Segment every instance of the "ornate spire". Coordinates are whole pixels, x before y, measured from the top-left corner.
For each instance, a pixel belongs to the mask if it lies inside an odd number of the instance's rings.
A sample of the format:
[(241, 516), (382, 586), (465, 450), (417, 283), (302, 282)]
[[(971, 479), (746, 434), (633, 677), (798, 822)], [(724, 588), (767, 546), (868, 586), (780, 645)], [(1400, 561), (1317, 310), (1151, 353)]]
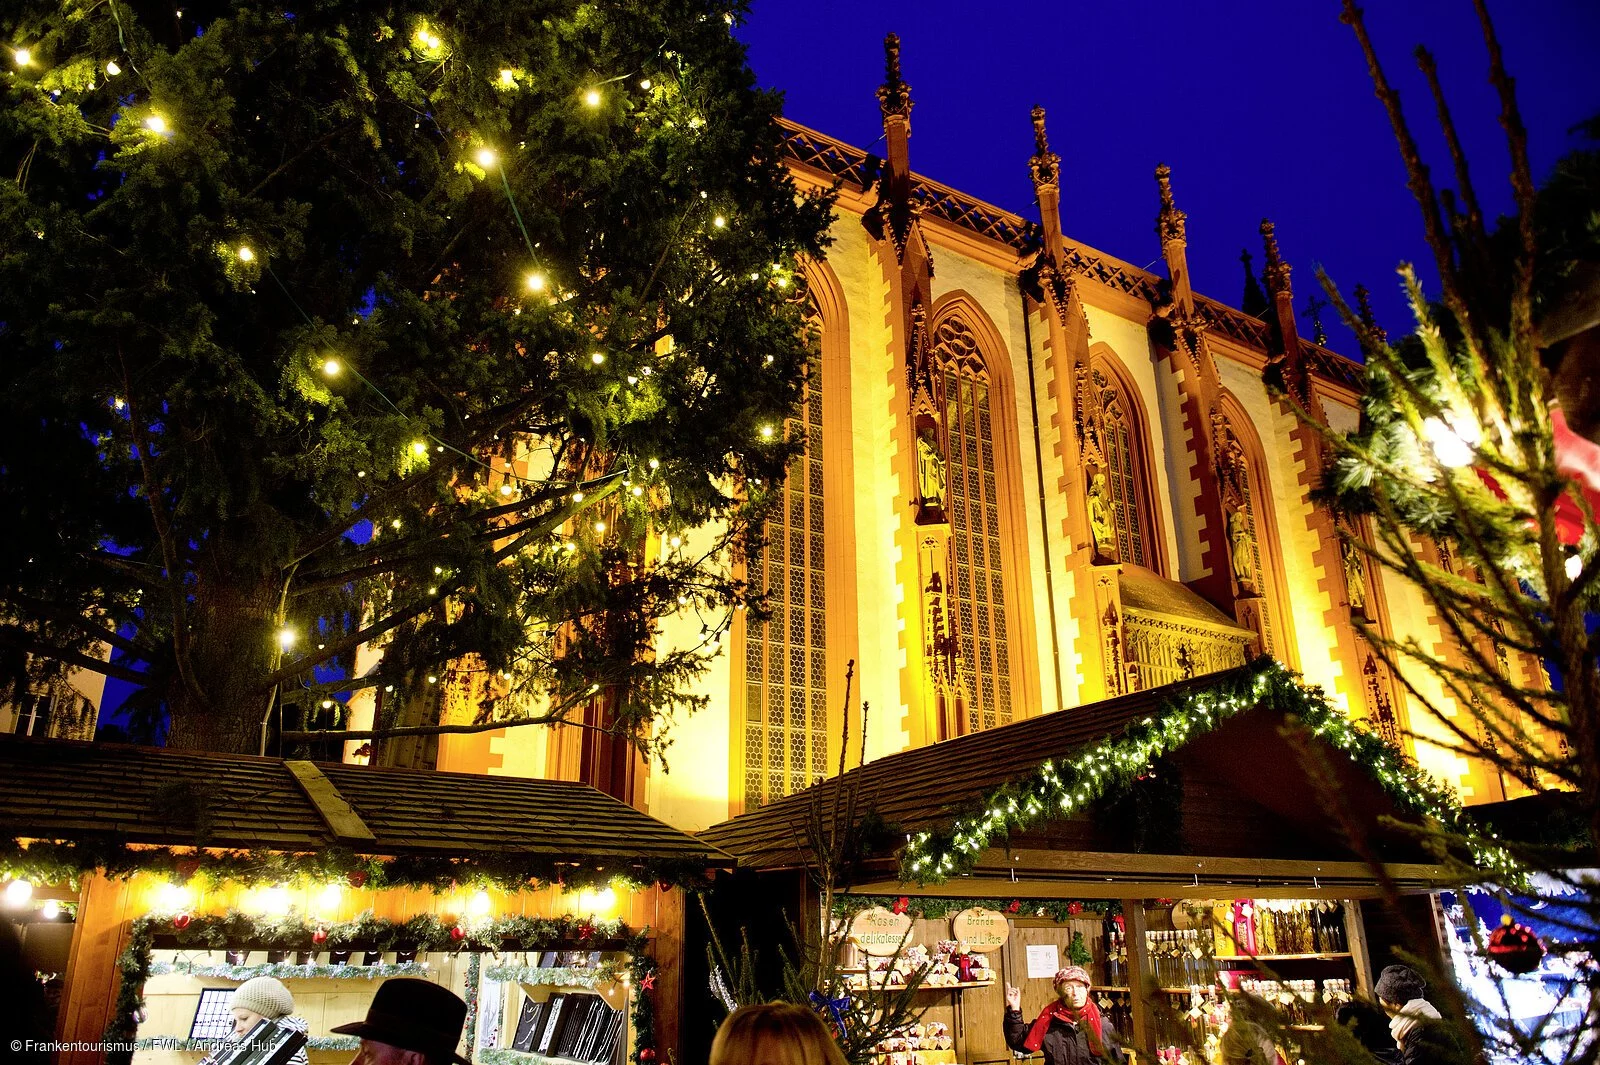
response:
[(1268, 308), (1268, 301), (1253, 270), (1253, 259), (1247, 249), (1241, 249), (1240, 261), (1243, 265), (1244, 285), (1241, 308), (1245, 313), (1255, 317), (1261, 317)]
[(886, 68), (885, 84), (876, 91), (885, 118), (897, 115), (908, 120), (911, 109), (910, 86), (904, 82), (901, 76), (900, 57), (900, 40), (897, 34), (889, 32), (884, 41)]
[(1036, 149), (1035, 154), (1029, 159), (1029, 164), (1035, 186), (1054, 185), (1058, 183), (1059, 173), (1059, 156), (1049, 151), (1045, 126), (1046, 113), (1043, 107), (1035, 106), (1031, 113)]
[(1186, 240), (1186, 214), (1175, 206), (1170, 183), (1171, 171), (1167, 164), (1161, 164), (1156, 168), (1155, 176), (1158, 183), (1160, 198), (1160, 208), (1156, 230), (1163, 243), (1176, 240)]
[(1370, 302), (1370, 292), (1365, 286), (1359, 284), (1353, 289), (1358, 305), (1358, 315), (1364, 329), (1376, 342), (1378, 346), (1387, 345), (1387, 335), (1385, 330), (1378, 324)]
[(1265, 252), (1265, 264), (1263, 274), (1269, 294), (1275, 297), (1280, 293), (1292, 293), (1290, 277), (1290, 266), (1282, 259), (1276, 238), (1274, 224), (1265, 218), (1260, 225), (1260, 232), (1264, 242)]

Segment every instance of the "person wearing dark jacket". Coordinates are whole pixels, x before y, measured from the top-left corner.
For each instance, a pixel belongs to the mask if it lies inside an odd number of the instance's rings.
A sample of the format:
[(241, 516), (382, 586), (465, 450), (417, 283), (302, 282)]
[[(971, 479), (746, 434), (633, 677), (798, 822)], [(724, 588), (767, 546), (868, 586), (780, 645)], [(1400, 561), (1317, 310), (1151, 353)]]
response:
[(1058, 999), (1045, 1007), (1031, 1024), (1021, 1014), (1021, 990), (1007, 984), (1005, 990), (1004, 1036), (1007, 1044), (1015, 1051), (1031, 1053), (1043, 1050), (1045, 1065), (1093, 1065), (1100, 1062), (1121, 1062), (1122, 1056), (1116, 1032), (1089, 997), (1091, 980), (1084, 968), (1073, 966), (1056, 972), (1052, 981)]
[(1420, 974), (1405, 965), (1390, 965), (1383, 970), (1374, 988), (1375, 997), (1390, 1016), (1389, 1031), (1398, 1049), (1392, 1059), (1396, 1065), (1459, 1065), (1467, 1060), (1467, 1055), (1438, 1011), (1425, 997), (1427, 984)]

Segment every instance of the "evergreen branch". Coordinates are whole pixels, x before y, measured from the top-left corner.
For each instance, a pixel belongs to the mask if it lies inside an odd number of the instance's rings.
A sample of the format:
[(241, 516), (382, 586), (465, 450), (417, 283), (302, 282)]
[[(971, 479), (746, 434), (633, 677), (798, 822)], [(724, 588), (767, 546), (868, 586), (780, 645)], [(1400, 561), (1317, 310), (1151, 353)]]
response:
[(49, 643), (15, 626), (0, 625), (0, 642), (24, 651), (80, 668), (93, 673), (120, 680), (142, 687), (148, 684), (150, 678), (144, 674), (74, 650)]

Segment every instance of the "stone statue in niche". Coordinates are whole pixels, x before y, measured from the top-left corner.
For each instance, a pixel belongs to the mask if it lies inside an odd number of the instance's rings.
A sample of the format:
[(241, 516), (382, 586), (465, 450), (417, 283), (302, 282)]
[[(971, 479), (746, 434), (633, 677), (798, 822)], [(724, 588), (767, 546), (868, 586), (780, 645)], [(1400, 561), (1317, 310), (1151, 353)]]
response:
[(1109, 487), (1105, 473), (1101, 471), (1093, 474), (1087, 498), (1087, 511), (1095, 554), (1099, 559), (1115, 561), (1118, 556)]
[(920, 430), (916, 440), (918, 491), (918, 501), (922, 507), (943, 510), (947, 485), (945, 460), (938, 446), (933, 427), (924, 425)]
[(1366, 612), (1368, 595), (1365, 566), (1360, 549), (1347, 539), (1341, 539), (1340, 544), (1344, 574), (1347, 587), (1347, 600), (1352, 613), (1365, 616)]
[(1254, 558), (1256, 545), (1246, 512), (1241, 506), (1229, 510), (1227, 517), (1227, 533), (1231, 547), (1231, 563), (1232, 573), (1241, 595), (1254, 595), (1259, 591), (1255, 586)]

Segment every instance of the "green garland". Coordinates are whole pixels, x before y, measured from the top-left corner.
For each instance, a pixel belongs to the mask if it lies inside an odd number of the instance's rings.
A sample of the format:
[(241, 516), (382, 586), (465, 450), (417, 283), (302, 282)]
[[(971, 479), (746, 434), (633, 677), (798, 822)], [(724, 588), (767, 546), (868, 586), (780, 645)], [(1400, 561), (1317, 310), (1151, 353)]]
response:
[(511, 891), (557, 885), (573, 890), (606, 886), (619, 879), (635, 887), (652, 883), (695, 889), (708, 883), (702, 864), (681, 860), (638, 860), (612, 866), (536, 854), (487, 854), (470, 858), (411, 856), (380, 858), (337, 848), (301, 853), (237, 850), (211, 851), (195, 847), (147, 847), (131, 845), (118, 836), (106, 835), (67, 841), (35, 841), (25, 844), (18, 838), (0, 839), (0, 874), (41, 883), (76, 884), (83, 874), (98, 871), (118, 880), (143, 872), (185, 883), (196, 877), (213, 886), (228, 882), (249, 886), (312, 882), (346, 882), (373, 890), (404, 888), (448, 889), (454, 885), (493, 887)]
[(1481, 838), (1452, 790), (1425, 774), (1394, 745), (1358, 726), (1331, 704), (1320, 689), (1301, 684), (1293, 673), (1275, 661), (1265, 657), (1218, 678), (1214, 684), (1168, 698), (1146, 718), (1125, 728), (1123, 736), (1094, 744), (1067, 761), (1046, 760), (1028, 776), (1009, 781), (987, 794), (980, 805), (939, 832), (920, 832), (909, 841), (902, 854), (900, 878), (909, 883), (937, 883), (969, 871), (992, 841), (1041, 823), (1068, 817), (1106, 796), (1121, 793), (1158, 758), (1252, 707), (1267, 706), (1296, 718), (1374, 777), (1400, 807), (1475, 840), (1472, 857), (1481, 870), (1498, 875), (1514, 874), (1516, 864), (1499, 845)]
[[(653, 1048), (644, 1065), (654, 1060), (654, 1011), (643, 983), (654, 968), (647, 932), (631, 930), (623, 921), (597, 921), (567, 916), (555, 918), (503, 917), (450, 925), (429, 914), (395, 922), (366, 913), (351, 921), (328, 924), (304, 922), (296, 918), (259, 918), (233, 911), (221, 915), (196, 915), (180, 929), (170, 918), (142, 917), (132, 922), (128, 945), (118, 960), (119, 986), (113, 1015), (104, 1035), (106, 1043), (134, 1044), (139, 1016), (144, 1007), (143, 988), (155, 968), (152, 957), (157, 937), (174, 941), (181, 948), (217, 950), (240, 947), (299, 950), (359, 947), (368, 950), (415, 950), (419, 952), (598, 950), (629, 953), (636, 993), (632, 1020), (640, 1048)], [(107, 1054), (111, 1065), (131, 1061), (131, 1053)], [(323, 943), (314, 943), (313, 934), (327, 933)]]
[(513, 982), (536, 986), (572, 986), (592, 989), (602, 984), (616, 982), (622, 975), (622, 967), (612, 964), (604, 964), (597, 968), (551, 967), (500, 965), (487, 967), (484, 974), (490, 979), (505, 982)]
[(914, 919), (939, 919), (952, 917), (966, 909), (983, 908), (1022, 918), (1048, 918), (1062, 924), (1077, 918), (1114, 916), (1122, 912), (1121, 900), (1087, 899), (972, 898), (908, 896), (835, 895), (834, 916), (848, 918), (863, 910), (878, 907), (893, 910), (905, 899), (905, 912)]
[(279, 979), (360, 979), (371, 980), (394, 977), (421, 977), (431, 972), (428, 966), (413, 962), (354, 965), (268, 963), (254, 966), (232, 965), (208, 965), (181, 961), (152, 963), (150, 975), (180, 974), (203, 978), (217, 978), (241, 982), (263, 976)]

